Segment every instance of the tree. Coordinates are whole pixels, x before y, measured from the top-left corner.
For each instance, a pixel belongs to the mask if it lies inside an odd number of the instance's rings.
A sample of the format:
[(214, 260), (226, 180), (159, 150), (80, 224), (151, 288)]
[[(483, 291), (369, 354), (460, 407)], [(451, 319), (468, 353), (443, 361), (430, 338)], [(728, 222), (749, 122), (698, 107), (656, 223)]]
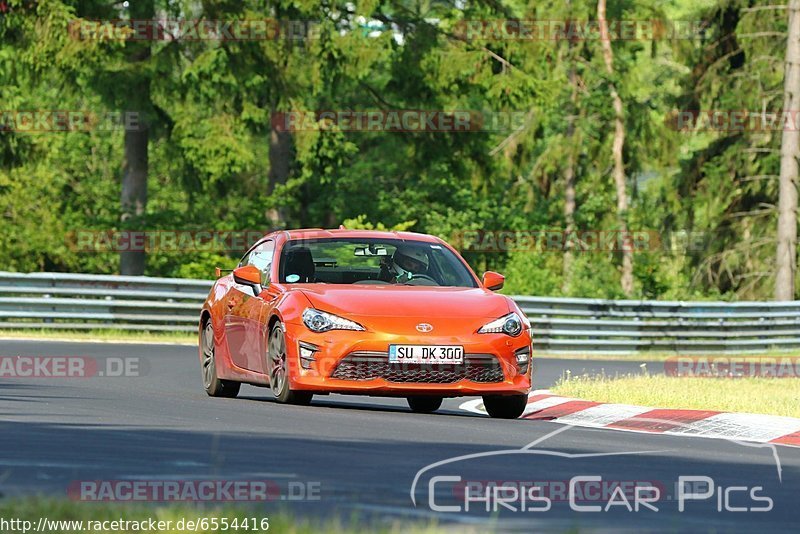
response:
[[(567, 123), (566, 129), (567, 155), (566, 164), (563, 172), (564, 176), (564, 214), (566, 235), (571, 235), (575, 230), (576, 194), (575, 151), (575, 116), (577, 109), (578, 84), (574, 53), (575, 43), (569, 38), (567, 55), (569, 84), (571, 89), (570, 102), (570, 108), (566, 119)], [(569, 294), (572, 275), (573, 255), (573, 240), (569, 239), (564, 251), (562, 277), (563, 277), (562, 290)], [(572, 17), (571, 0), (567, 0), (568, 25), (573, 24)]]
[[(775, 299), (781, 301), (794, 300), (797, 249), (797, 201), (798, 157), (800, 157), (800, 132), (795, 121), (794, 127), (787, 127), (783, 129), (780, 154), (780, 178), (777, 235), (776, 271), (775, 284)], [(800, 108), (800, 0), (790, 0), (788, 8), (789, 21), (785, 59), (784, 104), (783, 112), (792, 115), (796, 122)]]
[[(146, 212), (149, 151), (149, 127), (145, 112), (149, 112), (152, 107), (150, 100), (151, 87), (148, 68), (143, 68), (151, 57), (151, 47), (149, 41), (139, 42), (132, 40), (127, 43), (129, 67), (134, 73), (119, 91), (125, 93), (128, 101), (136, 104), (136, 111), (146, 120), (138, 122), (135, 128), (126, 129), (124, 136), (124, 158), (121, 191), (121, 222), (123, 226), (140, 223)], [(143, 275), (145, 271), (146, 255), (145, 250), (122, 250), (120, 254), (120, 274), (125, 275)], [(130, 7), (131, 18), (135, 20), (153, 20), (155, 13), (153, 0), (135, 1)]]
[[(660, 5), (634, 0), (598, 4), (598, 0), (479, 0), (472, 2), (389, 0), (365, 3), (293, 1), (196, 2), (151, 0), (123, 3), (100, 0), (9, 0), (9, 12), (0, 19), (0, 94), (8, 110), (82, 110), (95, 114), (139, 110), (144, 132), (102, 129), (36, 134), (0, 131), (0, 251), (9, 269), (146, 274), (203, 277), (241, 252), (189, 250), (150, 253), (132, 268), (122, 267), (119, 253), (77, 251), (69, 247), (70, 232), (151, 229), (244, 231), (281, 226), (335, 226), (347, 218), (387, 227), (413, 222), (411, 229), (450, 238), (467, 230), (538, 232), (651, 231), (670, 244), (669, 233), (705, 234), (707, 241), (686, 252), (668, 248), (618, 252), (589, 238), (553, 244), (519, 242), (520, 247), (464, 252), (472, 267), (508, 272), (507, 291), (619, 299), (633, 288), (639, 298), (770, 298), (775, 297), (776, 227), (780, 226), (792, 280), (793, 223), (779, 225), (779, 212), (791, 218), (794, 209), (779, 209), (782, 128), (676, 128), (663, 118), (677, 110), (795, 111), (799, 104), (783, 102), (785, 77), (787, 18), (783, 8), (766, 0), (730, 0), (700, 4), (685, 0)], [(287, 133), (269, 119), (273, 113), (316, 110), (464, 110), (521, 116), (522, 122), (467, 133), (358, 131), (323, 120)], [(175, 39), (144, 41), (107, 36), (71, 39), (72, 22), (153, 17), (187, 21), (315, 21), (312, 36), (286, 32), (264, 39), (197, 38), (181, 30)], [(598, 7), (605, 32), (616, 32), (611, 20), (707, 20), (695, 37), (597, 40)], [(545, 33), (515, 34), (515, 20), (526, 26), (534, 20)]]
[[(609, 90), (615, 115), (613, 140), (612, 145), (613, 169), (612, 173), (616, 187), (618, 226), (622, 235), (626, 236), (628, 229), (627, 221), (628, 211), (628, 197), (623, 153), (625, 144), (625, 134), (624, 111), (623, 103), (613, 80), (614, 74), (614, 58), (610, 39), (608, 23), (606, 19), (606, 0), (598, 0), (597, 9), (597, 16), (600, 29), (600, 39), (606, 71), (609, 77)], [(626, 296), (630, 296), (633, 291), (633, 253), (629, 246), (624, 246), (622, 252), (621, 288)]]

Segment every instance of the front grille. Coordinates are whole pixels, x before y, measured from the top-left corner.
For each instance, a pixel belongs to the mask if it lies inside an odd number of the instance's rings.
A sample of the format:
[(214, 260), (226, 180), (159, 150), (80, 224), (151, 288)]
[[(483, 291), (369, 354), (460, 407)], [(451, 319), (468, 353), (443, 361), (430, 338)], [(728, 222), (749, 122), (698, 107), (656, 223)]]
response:
[(503, 370), (496, 358), (489, 354), (465, 354), (465, 363), (456, 365), (442, 365), (395, 363), (388, 363), (388, 352), (353, 352), (341, 360), (332, 374), (331, 378), (347, 380), (366, 380), (382, 378), (390, 382), (407, 383), (454, 383), (464, 379), (482, 383), (502, 382), (504, 378)]

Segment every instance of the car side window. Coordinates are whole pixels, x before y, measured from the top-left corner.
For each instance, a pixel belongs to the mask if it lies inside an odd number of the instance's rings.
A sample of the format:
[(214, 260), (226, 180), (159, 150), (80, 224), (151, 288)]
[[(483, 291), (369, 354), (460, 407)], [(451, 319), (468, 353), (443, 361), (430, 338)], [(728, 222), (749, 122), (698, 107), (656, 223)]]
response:
[(260, 244), (253, 248), (244, 260), (245, 265), (252, 265), (259, 269), (262, 274), (262, 286), (267, 286), (270, 282), (270, 272), (274, 254), (275, 247), (273, 241), (269, 240)]

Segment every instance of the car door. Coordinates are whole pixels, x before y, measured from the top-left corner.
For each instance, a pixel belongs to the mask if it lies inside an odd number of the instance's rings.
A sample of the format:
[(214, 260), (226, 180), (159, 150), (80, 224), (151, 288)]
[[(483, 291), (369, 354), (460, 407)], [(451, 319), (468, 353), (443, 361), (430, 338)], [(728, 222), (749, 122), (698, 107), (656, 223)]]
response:
[[(264, 368), (266, 344), (265, 324), (276, 296), (268, 291), (262, 291), (261, 295), (255, 296), (251, 288), (234, 282), (229, 293), (225, 318), (225, 329), (229, 352), (234, 363), (237, 367), (261, 373), (265, 372)], [(272, 239), (257, 243), (244, 257), (238, 266), (253, 265), (262, 272), (262, 288), (267, 289), (270, 284), (270, 273), (276, 245)]]

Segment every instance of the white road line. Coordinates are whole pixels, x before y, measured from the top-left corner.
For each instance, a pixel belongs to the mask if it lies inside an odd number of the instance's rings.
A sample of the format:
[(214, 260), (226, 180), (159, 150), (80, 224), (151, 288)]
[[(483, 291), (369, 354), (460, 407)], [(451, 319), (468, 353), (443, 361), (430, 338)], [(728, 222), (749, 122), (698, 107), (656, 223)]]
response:
[(539, 400), (528, 404), (523, 414), (523, 416), (548, 408), (576, 400), (571, 398), (554, 396)]
[(483, 403), (482, 399), (475, 399), (473, 400), (465, 401), (458, 407), (462, 410), (482, 415), (486, 415), (486, 412)]
[[(645, 413), (658, 408), (631, 405), (603, 403), (552, 419), (551, 422), (572, 426), (596, 428), (655, 435), (662, 434), (677, 436), (749, 441), (755, 443), (768, 443), (777, 439), (800, 431), (800, 419), (780, 416), (740, 413), (720, 413), (695, 421), (683, 422), (684, 416), (673, 421), (669, 419), (669, 409), (665, 409), (664, 422), (673, 424), (677, 427), (663, 432), (633, 428), (615, 428), (607, 426)], [(551, 396), (528, 404), (522, 417), (553, 407), (574, 401), (584, 401), (580, 399), (556, 396)], [(481, 399), (464, 402), (459, 408), (470, 412), (485, 415), (485, 410)], [(530, 393), (529, 397), (553, 393), (547, 390), (538, 390)], [(783, 446), (797, 446), (790, 444), (779, 444)]]
[(621, 404), (601, 404), (567, 415), (558, 418), (558, 422), (569, 424), (582, 426), (601, 427), (651, 411), (653, 408)]
[(680, 427), (670, 430), (664, 433), (676, 435), (688, 435), (711, 436), (760, 442), (767, 442), (800, 430), (800, 420), (794, 418), (764, 415), (735, 413), (720, 413), (701, 420), (685, 423)]

